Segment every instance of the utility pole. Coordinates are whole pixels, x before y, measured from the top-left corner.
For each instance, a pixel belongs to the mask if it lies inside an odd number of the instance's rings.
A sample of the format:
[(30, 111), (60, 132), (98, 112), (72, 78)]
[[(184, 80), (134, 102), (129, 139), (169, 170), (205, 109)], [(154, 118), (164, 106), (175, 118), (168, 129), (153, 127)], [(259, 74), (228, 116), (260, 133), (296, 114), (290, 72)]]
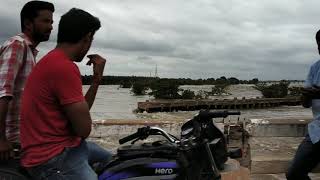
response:
[(157, 63), (156, 65), (155, 72), (155, 77), (158, 77), (157, 67)]

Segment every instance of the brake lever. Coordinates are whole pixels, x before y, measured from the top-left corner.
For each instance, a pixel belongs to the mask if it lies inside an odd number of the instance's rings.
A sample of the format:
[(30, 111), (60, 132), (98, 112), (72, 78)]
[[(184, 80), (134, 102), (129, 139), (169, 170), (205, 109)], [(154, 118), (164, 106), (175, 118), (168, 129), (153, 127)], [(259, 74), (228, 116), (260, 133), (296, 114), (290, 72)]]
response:
[(141, 139), (139, 138), (136, 139), (131, 142), (132, 145), (136, 143), (134, 142), (136, 142)]
[(150, 127), (148, 126), (149, 127), (139, 128), (138, 131), (140, 132), (140, 136), (131, 142), (131, 144), (133, 144), (139, 140), (143, 140), (147, 138), (150, 134), (149, 130), (150, 132)]

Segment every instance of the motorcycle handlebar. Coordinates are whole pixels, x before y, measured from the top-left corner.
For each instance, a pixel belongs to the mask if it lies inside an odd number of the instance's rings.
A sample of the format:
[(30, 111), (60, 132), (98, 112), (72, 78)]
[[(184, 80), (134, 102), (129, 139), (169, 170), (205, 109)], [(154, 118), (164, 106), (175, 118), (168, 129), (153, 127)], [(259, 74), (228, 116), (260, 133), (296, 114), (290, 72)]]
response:
[(130, 141), (140, 137), (140, 133), (136, 132), (136, 133), (130, 135), (123, 138), (119, 140), (119, 144), (123, 144)]
[(239, 115), (241, 114), (240, 111), (211, 111), (213, 112), (209, 111), (200, 111), (198, 117), (202, 120), (214, 118), (220, 118), (220, 117), (224, 118), (230, 115)]
[(129, 141), (136, 139), (144, 139), (148, 137), (150, 133), (150, 126), (148, 126), (144, 127), (138, 128), (137, 132), (128, 136), (125, 137), (119, 140), (119, 144), (123, 144)]
[(173, 143), (176, 143), (177, 141), (177, 139), (175, 139), (169, 134), (160, 128), (156, 127), (155, 127), (145, 126), (147, 127), (138, 128), (137, 132), (123, 138), (119, 140), (119, 144), (123, 144), (132, 140), (138, 139), (142, 140), (147, 138), (150, 135), (161, 135), (167, 139), (169, 141)]

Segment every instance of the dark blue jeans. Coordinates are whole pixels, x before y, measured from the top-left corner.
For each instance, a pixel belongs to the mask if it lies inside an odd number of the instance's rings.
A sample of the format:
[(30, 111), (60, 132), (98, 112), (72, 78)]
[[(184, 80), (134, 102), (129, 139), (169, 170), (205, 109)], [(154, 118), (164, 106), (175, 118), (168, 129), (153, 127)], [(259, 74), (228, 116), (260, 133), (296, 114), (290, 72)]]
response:
[(306, 135), (305, 139), (302, 141), (298, 148), (295, 156), (290, 167), (289, 167), (288, 171), (286, 175), (287, 180), (311, 180), (309, 176), (308, 177), (308, 173), (312, 171), (313, 167), (314, 169), (320, 161), (320, 141), (315, 144), (312, 143), (310, 139), (309, 135)]
[(112, 156), (109, 152), (105, 150), (96, 144), (92, 142), (82, 141), (79, 147), (67, 148), (60, 154), (54, 157), (44, 164), (28, 169), (29, 174), (34, 178), (32, 179), (41, 180), (98, 180), (96, 173), (92, 169), (90, 165), (97, 162), (106, 162), (110, 160)]

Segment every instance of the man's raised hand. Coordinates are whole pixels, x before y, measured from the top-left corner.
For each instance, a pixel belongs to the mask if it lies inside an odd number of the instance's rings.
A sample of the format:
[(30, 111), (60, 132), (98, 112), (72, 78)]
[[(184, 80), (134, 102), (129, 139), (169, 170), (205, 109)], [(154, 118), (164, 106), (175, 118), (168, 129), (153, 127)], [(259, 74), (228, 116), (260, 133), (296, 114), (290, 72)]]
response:
[(97, 54), (92, 54), (87, 56), (89, 58), (89, 62), (88, 60), (87, 65), (89, 65), (89, 67), (92, 63), (93, 65), (93, 80), (96, 81), (100, 82), (103, 76), (104, 66), (105, 68), (106, 59), (105, 59), (99, 55)]

